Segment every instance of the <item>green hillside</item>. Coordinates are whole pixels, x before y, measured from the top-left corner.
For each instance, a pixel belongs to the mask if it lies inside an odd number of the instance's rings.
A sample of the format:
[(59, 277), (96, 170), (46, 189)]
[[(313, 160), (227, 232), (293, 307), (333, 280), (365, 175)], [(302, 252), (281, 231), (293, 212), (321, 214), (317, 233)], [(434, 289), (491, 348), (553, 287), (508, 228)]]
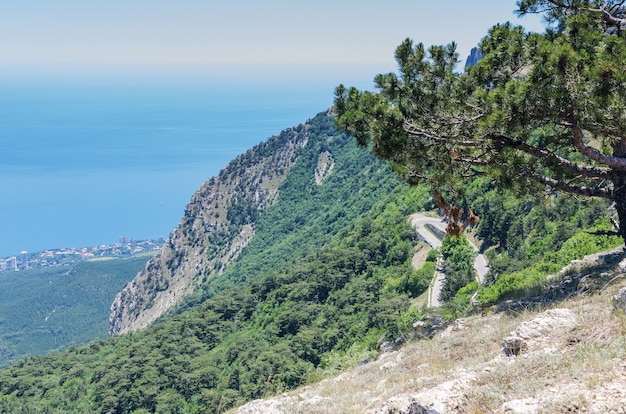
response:
[[(380, 342), (400, 337), (416, 319), (426, 318), (429, 311), (411, 306), (428, 285), (432, 274), (411, 268), (414, 247), (418, 242), (407, 220), (409, 214), (434, 208), (426, 189), (402, 184), (385, 165), (364, 150), (359, 150), (353, 140), (335, 130), (330, 116), (322, 113), (310, 121), (309, 142), (281, 188), (278, 202), (258, 215), (256, 235), (239, 257), (221, 276), (208, 280), (178, 307), (145, 331), (110, 338), (61, 352), (23, 360), (0, 372), (0, 412), (26, 412), (109, 413), (182, 412), (189, 413), (220, 412), (247, 401), (313, 381), (376, 356)], [(476, 181), (468, 191), (474, 195), (472, 208), (484, 218), (476, 232), (498, 266), (489, 279), (493, 286), (521, 267), (567, 249), (570, 258), (588, 252), (585, 244), (568, 244), (568, 240), (584, 235), (579, 228), (592, 226), (606, 211), (606, 203), (560, 198), (541, 201), (519, 200), (491, 189), (487, 183)], [(440, 311), (450, 318), (467, 311), (468, 291), (462, 288)], [(330, 153), (335, 162), (332, 173), (320, 182), (315, 180), (315, 170), (322, 153)], [(613, 238), (594, 244), (597, 250), (616, 243)]]
[(97, 261), (84, 261), (74, 265), (22, 270), (18, 272), (0, 272), (0, 366), (4, 366), (14, 360), (28, 355), (32, 356), (73, 345), (84, 344), (97, 339), (107, 337), (109, 307), (115, 295), (125, 284), (133, 278), (149, 259), (149, 255), (140, 255), (135, 257)]
[[(216, 292), (276, 271), (289, 264), (296, 264), (301, 257), (314, 252), (330, 242), (332, 237), (362, 215), (369, 212), (375, 204), (395, 196), (406, 187), (390, 171), (389, 167), (358, 147), (348, 135), (337, 132), (331, 117), (326, 114), (320, 114), (311, 120), (308, 132), (309, 140), (298, 161), (280, 188), (279, 203), (258, 216), (256, 224), (258, 231), (237, 262), (227, 268), (223, 275), (207, 282), (179, 308), (184, 309), (204, 301)], [(320, 184), (316, 183), (314, 173), (321, 153), (330, 153), (334, 162), (333, 172)], [(420, 195), (426, 196), (423, 191), (417, 190)]]

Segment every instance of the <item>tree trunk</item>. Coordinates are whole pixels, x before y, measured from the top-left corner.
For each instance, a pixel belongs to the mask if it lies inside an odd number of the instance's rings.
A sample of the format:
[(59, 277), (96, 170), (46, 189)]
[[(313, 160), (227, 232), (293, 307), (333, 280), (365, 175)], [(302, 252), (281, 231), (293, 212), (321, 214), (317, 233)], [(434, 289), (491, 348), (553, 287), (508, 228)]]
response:
[[(626, 244), (626, 171), (622, 170), (614, 170), (612, 178), (613, 188), (613, 198), (619, 221), (619, 227), (617, 231), (624, 241), (625, 246)], [(622, 138), (613, 144), (613, 155), (622, 158), (626, 158), (626, 138)]]
[(613, 179), (614, 190), (613, 193), (613, 199), (615, 203), (615, 207), (618, 215), (619, 223), (619, 228), (617, 231), (624, 241), (626, 246), (626, 174), (621, 174)]

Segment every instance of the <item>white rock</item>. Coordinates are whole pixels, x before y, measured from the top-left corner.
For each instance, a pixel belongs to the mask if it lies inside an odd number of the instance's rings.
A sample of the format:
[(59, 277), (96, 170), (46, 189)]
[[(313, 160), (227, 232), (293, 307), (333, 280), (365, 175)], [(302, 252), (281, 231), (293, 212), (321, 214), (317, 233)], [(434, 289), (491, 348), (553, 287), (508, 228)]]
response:
[(283, 414), (285, 411), (285, 402), (295, 403), (289, 399), (269, 399), (267, 400), (255, 400), (248, 403), (243, 406), (239, 407), (236, 414)]
[(501, 410), (502, 413), (521, 414), (533, 414), (538, 412), (539, 406), (539, 402), (534, 398), (528, 398), (524, 399), (520, 399), (507, 402), (502, 405)]
[(476, 373), (463, 370), (459, 370), (452, 375), (455, 379), (440, 384), (432, 388), (420, 391), (414, 394), (406, 394), (393, 397), (387, 401), (383, 407), (376, 411), (376, 413), (416, 413), (439, 414), (455, 412), (453, 407), (460, 401), (463, 396), (471, 387), (476, 378)]
[(576, 326), (577, 322), (575, 314), (568, 309), (551, 309), (539, 314), (534, 318), (519, 325), (513, 334), (518, 337), (527, 340), (536, 338), (546, 336), (556, 331), (571, 330)]

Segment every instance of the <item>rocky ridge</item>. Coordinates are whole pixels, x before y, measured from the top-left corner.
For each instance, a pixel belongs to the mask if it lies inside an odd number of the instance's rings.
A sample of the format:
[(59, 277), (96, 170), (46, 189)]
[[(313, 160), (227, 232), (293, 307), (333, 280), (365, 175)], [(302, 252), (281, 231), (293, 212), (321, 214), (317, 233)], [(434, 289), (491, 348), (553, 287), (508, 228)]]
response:
[(466, 59), (465, 65), (465, 69), (466, 68), (476, 65), (482, 57), (482, 53), (480, 49), (477, 47), (475, 47), (471, 49), (470, 53)]
[(109, 335), (114, 335), (143, 329), (191, 293), (201, 283), (209, 278), (219, 274), (239, 255), (255, 234), (255, 220), (260, 212), (275, 202), (279, 195), (278, 188), (296, 162), (301, 151), (308, 142), (308, 123), (288, 129), (253, 148), (232, 161), (215, 177), (205, 182), (192, 197), (178, 226), (170, 235), (160, 252), (147, 263), (145, 267), (116, 297), (111, 307)]

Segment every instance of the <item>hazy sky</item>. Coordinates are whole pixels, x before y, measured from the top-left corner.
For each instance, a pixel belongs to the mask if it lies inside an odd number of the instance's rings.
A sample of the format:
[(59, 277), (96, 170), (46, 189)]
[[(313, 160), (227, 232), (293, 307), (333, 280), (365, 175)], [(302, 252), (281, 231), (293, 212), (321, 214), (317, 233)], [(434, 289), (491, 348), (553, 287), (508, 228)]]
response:
[(82, 0), (21, 0), (4, 2), (0, 8), (0, 70), (17, 72), (30, 69), (46, 72), (56, 70), (103, 71), (111, 69), (124, 70), (156, 71), (165, 69), (206, 70), (237, 69), (243, 71), (259, 71), (271, 66), (287, 64), (313, 66), (327, 71), (344, 66), (394, 70), (393, 53), (396, 46), (406, 37), (431, 45), (458, 41), (461, 60), (494, 23), (510, 20), (533, 30), (540, 30), (539, 18), (533, 16), (518, 20), (514, 14), (515, 0), (451, 0), (447, 1), (419, 0), (319, 0), (315, 1), (281, 0), (260, 1), (255, 0), (126, 0), (89, 1)]

